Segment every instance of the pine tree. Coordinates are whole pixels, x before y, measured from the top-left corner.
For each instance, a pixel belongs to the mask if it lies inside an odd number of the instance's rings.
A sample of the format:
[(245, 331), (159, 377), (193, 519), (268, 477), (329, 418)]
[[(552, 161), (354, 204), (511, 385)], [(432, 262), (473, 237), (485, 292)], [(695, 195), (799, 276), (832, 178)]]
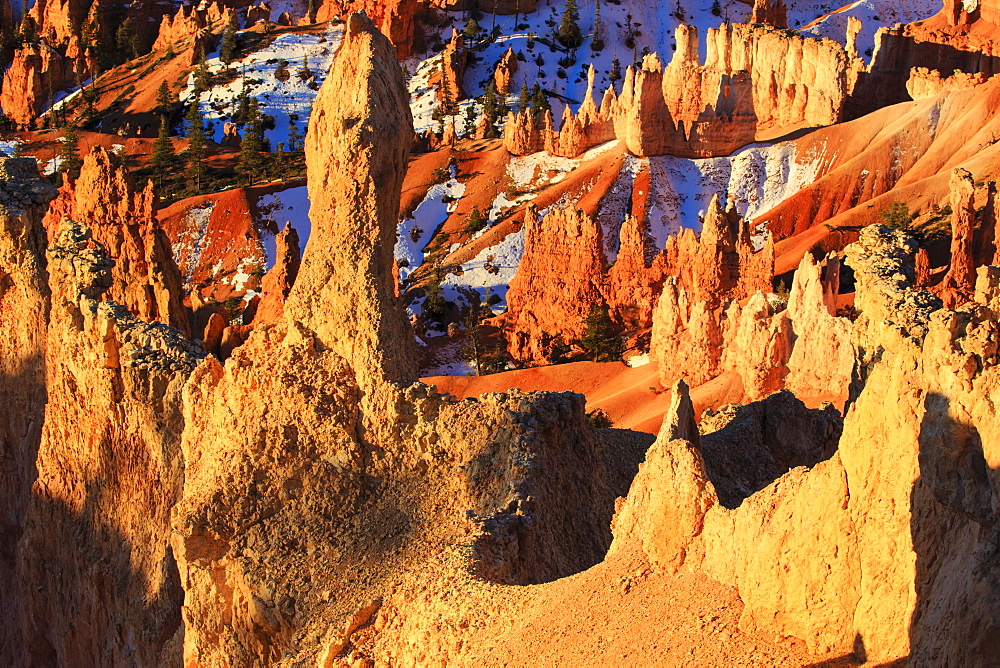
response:
[(318, 7), (317, 0), (308, 0), (307, 13), (308, 22), (312, 24), (316, 23)]
[(583, 36), (578, 24), (579, 20), (579, 11), (575, 0), (566, 0), (557, 36), (558, 41), (564, 46), (571, 49), (579, 47), (583, 41)]
[(207, 90), (211, 87), (212, 79), (212, 75), (208, 67), (203, 49), (194, 73), (194, 89), (195, 95), (200, 95), (200, 93)]
[(136, 33), (133, 19), (130, 16), (123, 21), (116, 32), (116, 43), (118, 55), (122, 62), (137, 58), (139, 54), (139, 41)]
[(62, 142), (60, 150), (60, 160), (59, 171), (69, 174), (72, 178), (76, 178), (83, 163), (79, 153), (78, 137), (76, 133), (76, 128), (71, 124), (67, 124), (63, 129)]
[(471, 40), (476, 38), (482, 30), (475, 17), (470, 15), (464, 30), (464, 34), (466, 38)]
[(235, 16), (228, 23), (224, 32), (222, 44), (220, 48), (220, 60), (228, 66), (235, 58), (238, 52), (238, 40)]
[(614, 334), (615, 327), (607, 310), (593, 305), (584, 321), (585, 331), (581, 339), (581, 346), (592, 355), (594, 361), (602, 362), (617, 361), (621, 359), (623, 348), (621, 338)]
[(264, 147), (263, 120), (256, 98), (251, 98), (249, 103), (248, 120), (240, 145), (239, 171), (247, 176), (249, 185), (253, 185), (254, 179), (260, 177), (265, 163), (263, 152)]
[(185, 118), (187, 123), (188, 146), (185, 156), (187, 164), (187, 175), (193, 180), (196, 194), (201, 192), (201, 182), (206, 172), (206, 167), (204, 162), (206, 155), (206, 144), (203, 121), (198, 98), (196, 96), (191, 104)]
[(494, 79), (491, 77), (482, 95), (479, 100), (486, 121), (487, 131), (487, 138), (496, 138), (497, 134), (496, 128), (496, 124), (503, 114), (502, 112), (503, 106), (496, 92)]
[(590, 47), (592, 51), (597, 52), (602, 51), (605, 45), (603, 38), (603, 25), (600, 13), (600, 0), (596, 0), (594, 24), (592, 39)]
[(544, 116), (545, 111), (550, 110), (551, 107), (547, 96), (536, 81), (532, 89), (531, 104), (534, 110), (534, 117), (536, 121), (540, 119)]
[(475, 103), (472, 103), (467, 106), (464, 123), (464, 129), (466, 134), (470, 136), (474, 133), (476, 125), (476, 107)]
[(620, 63), (617, 57), (613, 59), (611, 71), (609, 75), (609, 79), (612, 85), (622, 78)]
[(173, 106), (168, 85), (165, 79), (158, 88), (155, 112), (162, 117), (169, 117)]
[(531, 99), (529, 90), (525, 82), (524, 84), (523, 82), (518, 101), (518, 111), (522, 111), (528, 108)]
[(300, 149), (302, 138), (302, 136), (298, 128), (294, 118), (290, 116), (289, 118), (288, 131), (288, 151), (293, 152)]
[(173, 167), (175, 155), (172, 143), (170, 137), (169, 122), (165, 115), (160, 115), (160, 126), (157, 138), (154, 143), (152, 156), (150, 165), (159, 184), (162, 180), (163, 175)]

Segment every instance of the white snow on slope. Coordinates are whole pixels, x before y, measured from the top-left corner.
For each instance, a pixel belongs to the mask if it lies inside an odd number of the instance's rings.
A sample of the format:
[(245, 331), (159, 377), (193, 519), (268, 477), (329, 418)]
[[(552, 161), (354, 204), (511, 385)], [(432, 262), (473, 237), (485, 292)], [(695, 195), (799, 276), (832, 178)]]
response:
[[(207, 134), (217, 142), (221, 141), (225, 124), (236, 109), (237, 101), (245, 86), (248, 93), (258, 100), (262, 113), (275, 118), (274, 129), (266, 130), (265, 135), (274, 151), (278, 142), (282, 142), (288, 150), (289, 119), (294, 115), (301, 142), (305, 136), (308, 116), (319, 88), (325, 78), (343, 33), (343, 25), (333, 25), (323, 34), (283, 33), (266, 47), (232, 63), (231, 67), (238, 73), (230, 83), (215, 86), (201, 94), (200, 107), (207, 125), (211, 122), (211, 130)], [(209, 70), (218, 76), (225, 68), (216, 49), (206, 60)], [(186, 103), (193, 92), (194, 76), (192, 72), (180, 97)], [(288, 79), (282, 82), (276, 75), (282, 61), (287, 61)], [(297, 75), (307, 61), (312, 78), (304, 80)]]
[(413, 217), (401, 220), (397, 229), (397, 239), (394, 251), (394, 256), (400, 264), (400, 279), (405, 280), (423, 261), (423, 249), (430, 240), (437, 229), (457, 206), (457, 200), (461, 198), (465, 191), (465, 184), (459, 183), (456, 178), (456, 169), (451, 167), (451, 177), (448, 181), (432, 186), (423, 200), (414, 211)]
[(462, 306), (467, 305), (467, 300), (459, 288), (473, 290), (479, 293), (481, 303), (485, 303), (488, 295), (496, 295), (502, 298), (500, 302), (490, 307), (496, 315), (506, 310), (506, 293), (524, 252), (524, 229), (507, 235), (501, 242), (482, 251), (472, 260), (462, 265), (463, 275), (450, 274), (441, 281), (443, 298)]
[(806, 32), (822, 37), (826, 37), (842, 43), (845, 43), (848, 18), (853, 16), (862, 20), (862, 29), (858, 36), (858, 48), (860, 53), (867, 61), (872, 54), (875, 34), (880, 26), (892, 26), (898, 23), (909, 23), (929, 18), (941, 9), (941, 0), (908, 0), (904, 3), (897, 0), (863, 0), (843, 5), (842, 0), (837, 2), (816, 2), (794, 3), (795, 7), (789, 9), (789, 27), (797, 28), (807, 26), (815, 19), (822, 17), (816, 24), (806, 29)]
[(275, 233), (283, 230), (286, 223), (290, 223), (299, 236), (300, 251), (304, 251), (311, 232), (311, 224), (308, 216), (310, 203), (306, 186), (299, 186), (262, 196), (258, 199), (257, 206), (261, 216), (257, 226), (265, 253), (267, 270), (271, 269), (275, 263), (276, 249)]
[[(208, 224), (216, 203), (207, 200), (204, 205), (193, 207), (186, 213), (184, 223), (186, 227), (172, 247), (173, 256), (184, 273), (186, 286), (190, 283), (193, 273), (199, 265), (201, 254), (207, 243), (206, 236), (208, 229)], [(186, 256), (187, 264), (183, 265), (181, 261)]]

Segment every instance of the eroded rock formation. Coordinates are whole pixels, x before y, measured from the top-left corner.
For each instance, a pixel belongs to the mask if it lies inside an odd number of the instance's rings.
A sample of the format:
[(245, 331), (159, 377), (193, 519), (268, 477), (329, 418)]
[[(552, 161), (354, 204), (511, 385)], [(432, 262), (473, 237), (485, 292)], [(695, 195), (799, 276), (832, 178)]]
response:
[(65, 181), (59, 196), (51, 205), (45, 219), (49, 237), (54, 240), (59, 232), (62, 218), (68, 217), (86, 226), (95, 240), (104, 246), (115, 261), (111, 270), (112, 282), (107, 288), (106, 298), (122, 305), (145, 322), (158, 321), (188, 333), (190, 326), (187, 312), (183, 305), (183, 281), (175, 262), (167, 236), (159, 225), (156, 214), (157, 199), (151, 181), (142, 188), (138, 187), (118, 157), (97, 145), (85, 158), (78, 179)]
[[(542, 128), (541, 142), (550, 153), (572, 157), (597, 144), (615, 138), (623, 141), (630, 152), (639, 156), (668, 155), (699, 157), (726, 155), (755, 140), (759, 133), (773, 133), (782, 128), (829, 125), (840, 121), (848, 93), (848, 73), (851, 61), (843, 47), (833, 41), (805, 38), (765, 25), (723, 24), (720, 28), (708, 30), (706, 63), (699, 63), (697, 28), (681, 25), (676, 32), (677, 50), (665, 69), (656, 54), (646, 54), (639, 69), (627, 68), (621, 95), (615, 96), (613, 88), (607, 89), (599, 113), (593, 102), (592, 80), (577, 116), (567, 110), (557, 133), (550, 125)], [(531, 120), (525, 113), (509, 118), (504, 133), (506, 148), (518, 156), (541, 149), (532, 137)], [(781, 23), (782, 4), (760, 3), (761, 23)]]
[(996, 494), (995, 412), (984, 401), (996, 383), (996, 345), (988, 340), (997, 327), (991, 283), (984, 279), (976, 304), (951, 312), (930, 294), (911, 289), (913, 242), (901, 234), (879, 226), (866, 229), (846, 253), (858, 279), (857, 304), (862, 314), (851, 332), (861, 365), (836, 455), (810, 469), (794, 469), (730, 510), (720, 500), (740, 487), (712, 470), (707, 448), (664, 435), (654, 445), (615, 523), (615, 551), (636, 540), (656, 568), (671, 571), (684, 567), (736, 585), (746, 606), (741, 624), (801, 638), (814, 650), (863, 651), (870, 662), (909, 657), (910, 661), (933, 663), (989, 654), (1000, 610), (975, 592), (995, 589), (998, 583), (987, 564), (995, 559), (995, 510), (987, 500)]

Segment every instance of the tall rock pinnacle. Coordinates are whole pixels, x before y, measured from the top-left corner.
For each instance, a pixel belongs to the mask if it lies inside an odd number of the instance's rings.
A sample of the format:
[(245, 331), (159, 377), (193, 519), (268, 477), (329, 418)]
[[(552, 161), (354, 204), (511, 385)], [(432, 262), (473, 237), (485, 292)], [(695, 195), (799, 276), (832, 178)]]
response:
[(289, 296), (285, 316), (313, 331), (320, 343), (352, 362), (362, 389), (381, 380), (408, 382), (415, 379), (413, 340), (402, 306), (394, 293), (392, 266), (400, 196), (413, 129), (405, 84), (391, 44), (364, 14), (352, 14), (325, 86), (318, 92), (305, 144), (312, 231), (297, 280)]

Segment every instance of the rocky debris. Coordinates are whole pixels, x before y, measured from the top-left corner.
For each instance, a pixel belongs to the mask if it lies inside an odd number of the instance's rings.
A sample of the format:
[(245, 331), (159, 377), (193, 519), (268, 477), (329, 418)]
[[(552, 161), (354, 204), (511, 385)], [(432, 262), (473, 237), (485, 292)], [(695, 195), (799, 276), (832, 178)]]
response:
[(143, 188), (138, 187), (119, 158), (98, 145), (84, 158), (79, 177), (74, 181), (66, 179), (58, 197), (51, 206), (44, 223), (52, 235), (64, 217), (69, 217), (87, 227), (95, 239), (104, 246), (115, 260), (111, 273), (113, 278), (105, 298), (121, 303), (139, 318), (148, 322), (159, 321), (188, 333), (190, 329), (188, 313), (183, 304), (183, 282), (166, 234), (159, 224), (156, 213), (157, 200), (151, 181)]

